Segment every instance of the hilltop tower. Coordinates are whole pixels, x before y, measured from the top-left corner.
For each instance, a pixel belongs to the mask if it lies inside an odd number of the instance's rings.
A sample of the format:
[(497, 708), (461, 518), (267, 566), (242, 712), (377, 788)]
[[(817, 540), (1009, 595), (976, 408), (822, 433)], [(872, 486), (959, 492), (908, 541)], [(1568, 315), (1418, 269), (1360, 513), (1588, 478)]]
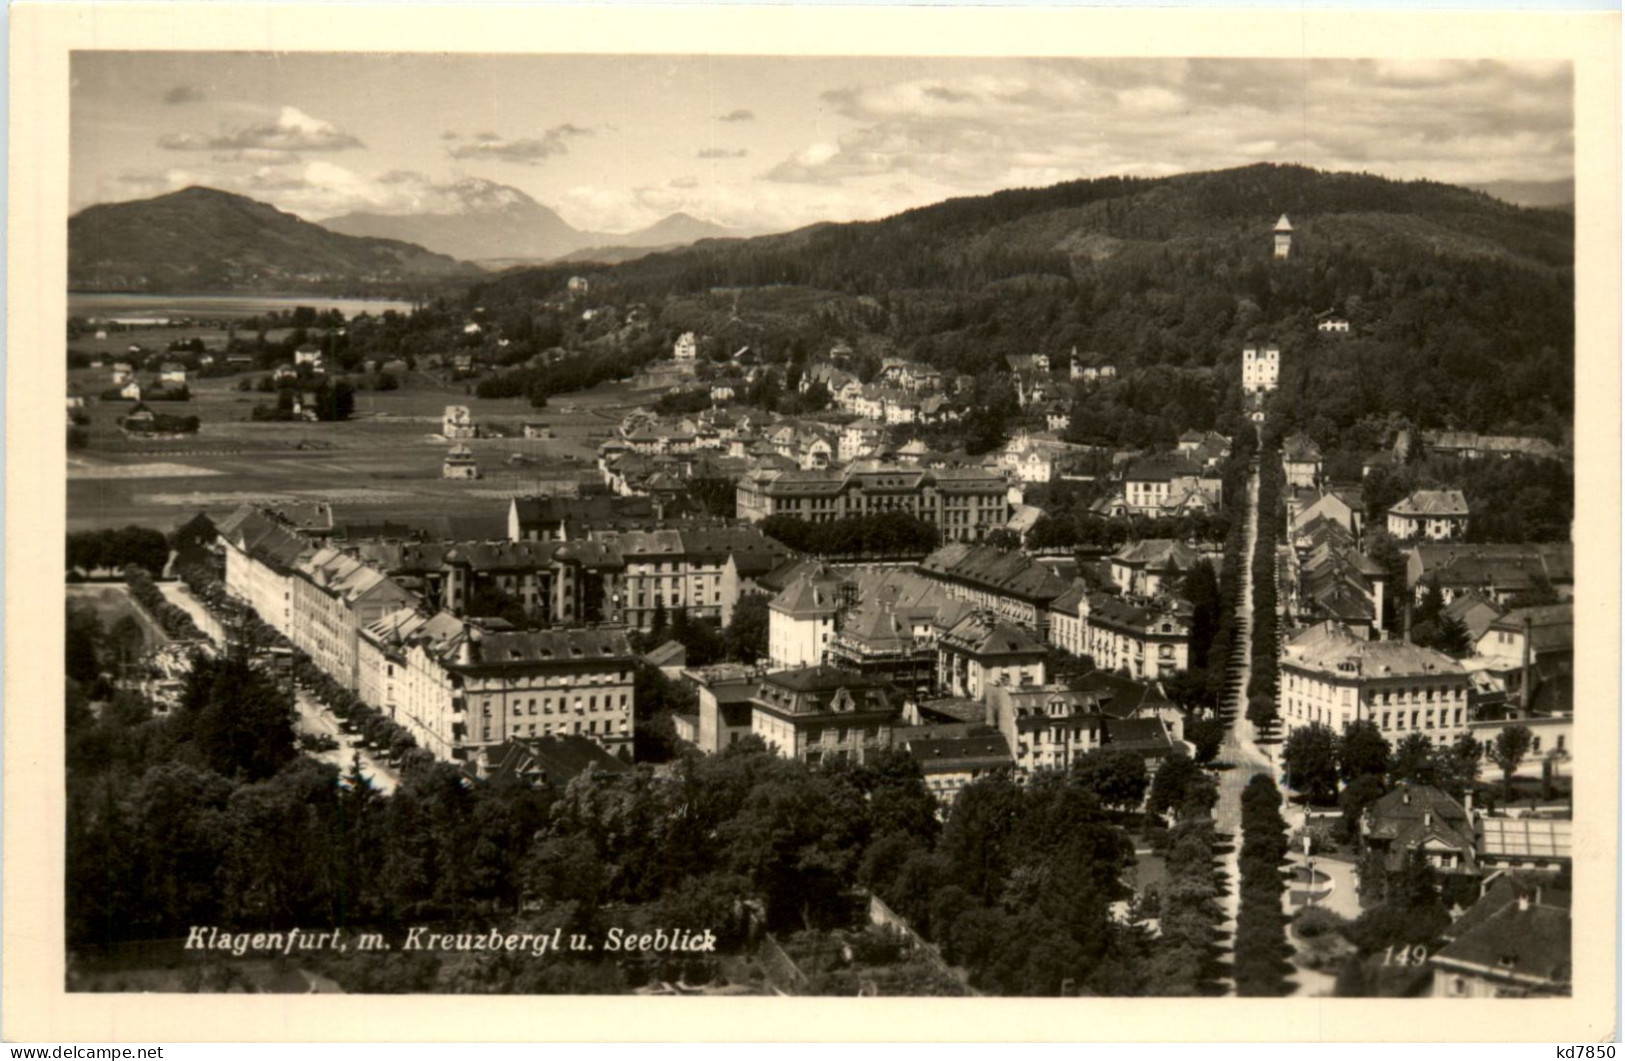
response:
[(1291, 246), (1293, 228), (1286, 214), (1282, 214), (1273, 230), (1274, 238), (1274, 257), (1278, 259), (1285, 259), (1289, 257)]

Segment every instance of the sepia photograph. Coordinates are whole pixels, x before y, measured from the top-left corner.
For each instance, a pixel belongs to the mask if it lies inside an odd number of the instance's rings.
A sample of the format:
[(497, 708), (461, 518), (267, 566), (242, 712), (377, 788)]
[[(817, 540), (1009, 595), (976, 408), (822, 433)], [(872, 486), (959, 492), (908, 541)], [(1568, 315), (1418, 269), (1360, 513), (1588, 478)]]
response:
[(1609, 706), (1617, 673), (1617, 586), (1617, 569), (1577, 560), (1576, 482), (1601, 467), (1576, 422), (1580, 358), (1576, 61), (1560, 53), (1325, 56), (1072, 54), (803, 54), (550, 48), (533, 34), (509, 50), (360, 51), (343, 35), (327, 47), (74, 47), (65, 55), (64, 213), (41, 231), (66, 266), (34, 357), (66, 382), (66, 425), (49, 549), (64, 548), (60, 672), (52, 776), (62, 994), (813, 998), (1420, 1000), (1497, 1015), (1587, 992), (1577, 946), (1615, 937), (1613, 914), (1587, 922), (1575, 894), (1613, 894), (1617, 781)]

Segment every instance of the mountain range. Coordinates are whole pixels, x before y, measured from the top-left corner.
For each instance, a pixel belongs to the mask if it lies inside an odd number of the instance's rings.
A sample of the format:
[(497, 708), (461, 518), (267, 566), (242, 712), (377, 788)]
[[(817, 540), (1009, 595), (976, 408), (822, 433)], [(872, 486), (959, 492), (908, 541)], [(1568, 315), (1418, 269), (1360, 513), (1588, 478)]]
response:
[(479, 275), (480, 268), (408, 242), (336, 233), (264, 203), (242, 196), (205, 187), (191, 187), (150, 199), (91, 206), (70, 217), (68, 224), (68, 284), (73, 290), (179, 292), (240, 291), (287, 292), (324, 291), (388, 292), (421, 288), (425, 282), (465, 279)]
[(323, 227), (347, 235), (403, 240), (455, 258), (497, 266), (545, 262), (567, 258), (576, 261), (621, 261), (652, 250), (676, 248), (709, 238), (736, 238), (750, 234), (696, 218), (684, 212), (674, 213), (645, 228), (622, 234), (585, 231), (574, 228), (554, 211), (518, 189), (482, 179), (466, 179), (443, 189), (446, 210), (406, 214), (353, 212), (321, 221)]

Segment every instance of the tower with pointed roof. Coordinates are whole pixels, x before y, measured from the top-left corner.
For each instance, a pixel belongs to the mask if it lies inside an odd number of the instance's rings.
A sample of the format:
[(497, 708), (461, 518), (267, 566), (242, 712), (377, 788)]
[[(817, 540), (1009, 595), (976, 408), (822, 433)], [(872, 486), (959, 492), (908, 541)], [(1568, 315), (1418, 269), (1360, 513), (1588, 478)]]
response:
[(1293, 228), (1287, 216), (1283, 213), (1274, 228), (1274, 256), (1278, 259), (1287, 259), (1290, 255)]

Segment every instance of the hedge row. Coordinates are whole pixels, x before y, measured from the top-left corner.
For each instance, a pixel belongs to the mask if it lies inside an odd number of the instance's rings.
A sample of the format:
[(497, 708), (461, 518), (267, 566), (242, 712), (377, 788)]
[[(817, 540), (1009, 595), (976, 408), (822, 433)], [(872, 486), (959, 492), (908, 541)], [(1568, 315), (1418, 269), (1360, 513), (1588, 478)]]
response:
[[(339, 719), (391, 762), (408, 772), (433, 763), (433, 755), (419, 748), (410, 731), (358, 697), (321, 669), (302, 651), (295, 649), (291, 652), (294, 679), (316, 699), (328, 706)], [(204, 604), (250, 644), (269, 647), (288, 644), (285, 638), (261, 619), (250, 606), (230, 595), (225, 586), (210, 568), (194, 564), (180, 571), (180, 578)]]
[(167, 600), (155, 584), (151, 575), (144, 567), (132, 564), (124, 569), (125, 582), (131, 595), (146, 612), (156, 620), (167, 635), (174, 641), (190, 641), (201, 640), (203, 636), (187, 611)]
[(1257, 446), (1256, 438), (1252, 430), (1243, 430), (1235, 440), (1223, 474), (1226, 508), (1230, 518), (1219, 576), (1219, 622), (1207, 655), (1207, 675), (1209, 699), (1213, 703), (1223, 705), (1226, 679), (1235, 642), (1242, 566), (1245, 562), (1247, 483), (1250, 462)]
[(1288, 850), (1287, 829), (1280, 812), (1281, 793), (1271, 778), (1260, 774), (1252, 778), (1242, 795), (1242, 845), (1239, 853), (1240, 897), (1234, 944), (1234, 977), (1238, 995), (1246, 997), (1281, 996), (1288, 993), (1289, 956), (1292, 952), (1287, 940), (1282, 898), (1286, 883), (1281, 871)]
[(1267, 433), (1260, 452), (1259, 472), (1258, 531), (1252, 566), (1254, 611), (1253, 615), (1251, 673), (1247, 690), (1248, 704), (1247, 718), (1256, 726), (1267, 729), (1278, 719), (1277, 700), (1279, 685), (1279, 641), (1277, 575), (1277, 548), (1281, 540), (1284, 522), (1284, 469), (1281, 463), (1278, 438)]

